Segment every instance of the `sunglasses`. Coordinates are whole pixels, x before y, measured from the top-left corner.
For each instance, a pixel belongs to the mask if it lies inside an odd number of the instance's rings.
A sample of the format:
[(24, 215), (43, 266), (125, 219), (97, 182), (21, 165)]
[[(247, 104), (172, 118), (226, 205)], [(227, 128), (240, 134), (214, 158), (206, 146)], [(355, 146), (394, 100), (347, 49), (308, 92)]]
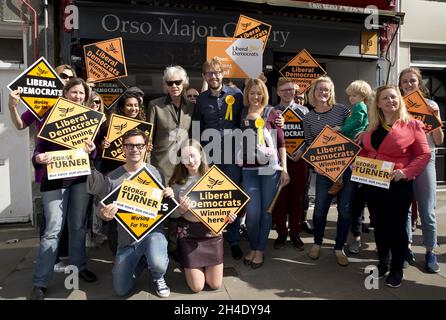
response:
[(102, 102), (99, 100), (93, 100), (92, 102), (96, 104), (100, 104)]
[(195, 98), (199, 96), (194, 94), (192, 95), (187, 95), (188, 98), (190, 98), (194, 97)]
[(68, 79), (70, 79), (70, 80), (75, 78), (74, 76), (70, 76), (64, 73), (62, 73), (58, 76), (61, 76), (59, 77), (65, 80)]
[(174, 83), (176, 86), (180, 86), (182, 84), (182, 80), (175, 80), (173, 81), (166, 81), (166, 83), (169, 87), (173, 86)]

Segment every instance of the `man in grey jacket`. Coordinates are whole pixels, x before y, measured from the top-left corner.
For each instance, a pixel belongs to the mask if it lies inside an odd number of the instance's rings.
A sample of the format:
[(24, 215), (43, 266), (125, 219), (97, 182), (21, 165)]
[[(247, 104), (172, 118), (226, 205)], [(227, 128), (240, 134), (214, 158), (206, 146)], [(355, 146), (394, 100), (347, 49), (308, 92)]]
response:
[[(164, 225), (161, 223), (139, 242), (135, 241), (119, 223), (118, 226), (118, 246), (115, 263), (113, 269), (113, 286), (117, 295), (122, 296), (128, 295), (131, 291), (136, 280), (147, 265), (151, 272), (157, 295), (164, 298), (170, 296), (170, 290), (166, 283), (164, 278), (169, 262), (167, 251), (167, 240), (164, 233)], [(126, 159), (126, 163), (105, 176), (94, 170), (87, 180), (87, 191), (101, 199), (103, 198), (120, 185), (123, 181), (144, 166), (163, 184), (163, 180), (158, 170), (154, 167), (144, 162), (144, 155), (147, 147), (148, 139), (146, 135), (141, 131), (137, 129), (131, 129), (123, 135), (123, 149)], [(104, 220), (109, 221), (113, 219), (118, 210), (116, 204), (111, 203), (100, 209), (100, 217)], [(172, 197), (173, 193), (171, 188), (166, 188), (163, 192), (163, 196), (168, 197)]]

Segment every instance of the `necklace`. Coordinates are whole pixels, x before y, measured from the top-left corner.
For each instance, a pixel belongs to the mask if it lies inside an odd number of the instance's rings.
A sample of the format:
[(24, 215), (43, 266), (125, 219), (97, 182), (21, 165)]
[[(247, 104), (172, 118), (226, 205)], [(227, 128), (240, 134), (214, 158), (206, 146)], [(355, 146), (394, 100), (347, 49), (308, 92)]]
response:
[(318, 115), (317, 118), (317, 120), (320, 120), (320, 115)]

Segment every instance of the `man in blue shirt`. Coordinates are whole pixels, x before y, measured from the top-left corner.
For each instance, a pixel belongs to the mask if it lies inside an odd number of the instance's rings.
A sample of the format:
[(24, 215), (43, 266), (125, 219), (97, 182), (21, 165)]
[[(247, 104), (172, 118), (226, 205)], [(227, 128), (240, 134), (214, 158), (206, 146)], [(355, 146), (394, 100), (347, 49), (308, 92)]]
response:
[[(232, 139), (232, 129), (239, 129), (241, 112), (243, 105), (243, 93), (237, 88), (230, 87), (223, 85), (223, 68), (220, 62), (215, 58), (210, 61), (206, 61), (203, 65), (202, 70), (203, 77), (207, 84), (209, 89), (203, 92), (198, 96), (194, 112), (194, 120), (199, 121), (200, 129), (200, 141), (203, 146), (212, 143), (213, 146), (208, 155), (209, 163), (215, 163), (235, 184), (240, 185), (241, 181), (241, 168), (235, 163), (235, 144), (234, 139), (231, 144), (233, 148), (225, 149), (224, 137)], [(239, 245), (240, 239), (240, 218), (237, 218), (234, 222), (227, 227), (227, 240), (231, 247), (233, 259), (240, 260), (243, 254)], [(207, 140), (209, 134), (211, 141)]]

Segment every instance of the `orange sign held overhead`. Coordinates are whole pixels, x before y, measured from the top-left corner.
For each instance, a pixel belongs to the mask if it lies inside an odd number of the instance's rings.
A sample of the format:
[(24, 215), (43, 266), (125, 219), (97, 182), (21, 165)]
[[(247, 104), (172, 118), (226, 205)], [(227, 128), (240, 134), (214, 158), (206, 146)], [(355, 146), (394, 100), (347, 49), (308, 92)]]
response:
[(263, 49), (265, 49), (267, 41), (268, 41), (271, 30), (271, 25), (262, 22), (246, 16), (240, 15), (233, 38), (245, 38), (258, 39), (262, 40), (263, 44)]
[(284, 128), (283, 126), (284, 133), (286, 150), (289, 157), (293, 157), (295, 153), (304, 143), (304, 137), (303, 120), (292, 108), (288, 107), (281, 113), (285, 121)]
[(425, 129), (426, 133), (428, 133), (442, 126), (441, 120), (437, 117), (430, 111), (429, 107), (421, 93), (418, 91), (416, 91), (404, 97), (404, 99), (407, 109), (415, 119), (422, 121), (425, 125)]
[(214, 58), (217, 58), (223, 66), (224, 76), (226, 78), (256, 78), (261, 74), (263, 57), (262, 41), (258, 39), (225, 38), (225, 37), (207, 37), (207, 60), (209, 61)]
[(279, 71), (282, 76), (288, 78), (292, 78), (299, 86), (299, 93), (305, 93), (311, 86), (316, 79), (325, 75), (327, 73), (308, 52), (304, 49), (298, 54), (287, 64)]
[(303, 159), (316, 168), (320, 169), (327, 177), (333, 181), (336, 181), (344, 172), (362, 148), (346, 137), (332, 129), (327, 125), (320, 133), (302, 156)]
[(229, 222), (228, 215), (231, 213), (236, 215), (250, 199), (250, 198), (214, 164), (201, 178), (186, 195), (191, 199), (191, 212), (198, 218), (213, 232), (217, 235)]
[[(152, 131), (153, 125), (149, 123), (135, 119), (115, 114), (112, 114), (110, 118), (108, 130), (107, 134), (107, 138), (110, 142), (110, 147), (103, 150), (102, 158), (126, 162), (122, 148), (122, 136), (128, 131), (134, 129), (138, 129), (142, 131), (150, 138)], [(147, 154), (147, 152), (144, 156), (144, 160)]]
[(44, 57), (41, 57), (7, 86), (11, 91), (15, 90), (19, 90), (20, 94), (20, 99), (38, 120), (41, 121), (46, 113), (50, 110), (62, 94), (64, 84), (57, 74), (45, 59)]
[(103, 101), (105, 109), (110, 109), (113, 104), (123, 95), (127, 88), (117, 82), (113, 81), (106, 81), (108, 82), (103, 82), (97, 83), (93, 89), (94, 91), (100, 95)]
[(127, 72), (123, 46), (122, 41), (122, 37), (90, 44), (84, 46), (84, 55), (87, 74), (87, 78), (93, 82), (99, 82), (114, 79), (125, 77), (127, 76)]

